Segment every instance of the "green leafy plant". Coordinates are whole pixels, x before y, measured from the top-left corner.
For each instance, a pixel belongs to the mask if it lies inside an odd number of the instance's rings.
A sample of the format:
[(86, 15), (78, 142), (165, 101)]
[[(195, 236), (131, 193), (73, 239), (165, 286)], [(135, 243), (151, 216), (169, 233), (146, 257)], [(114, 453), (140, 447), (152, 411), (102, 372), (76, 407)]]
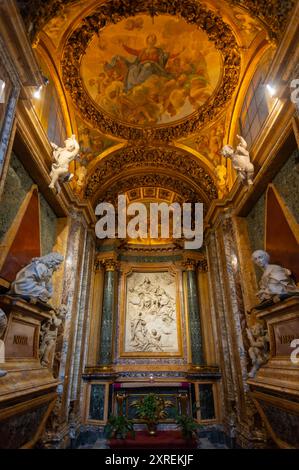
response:
[(177, 426), (181, 429), (182, 434), (184, 438), (190, 440), (197, 435), (197, 431), (202, 425), (196, 422), (192, 416), (186, 415), (182, 415), (176, 414), (175, 418)]
[(173, 406), (172, 402), (165, 400), (161, 397), (154, 394), (149, 394), (140, 400), (133, 402), (131, 406), (136, 408), (138, 418), (139, 418), (147, 422), (154, 423), (158, 424), (159, 420), (164, 419), (167, 415), (167, 408)]
[(104, 429), (105, 436), (109, 439), (114, 436), (117, 438), (125, 439), (129, 433), (133, 437), (131, 438), (135, 438), (135, 433), (134, 429), (133, 422), (123, 415), (115, 416), (110, 416), (106, 425)]

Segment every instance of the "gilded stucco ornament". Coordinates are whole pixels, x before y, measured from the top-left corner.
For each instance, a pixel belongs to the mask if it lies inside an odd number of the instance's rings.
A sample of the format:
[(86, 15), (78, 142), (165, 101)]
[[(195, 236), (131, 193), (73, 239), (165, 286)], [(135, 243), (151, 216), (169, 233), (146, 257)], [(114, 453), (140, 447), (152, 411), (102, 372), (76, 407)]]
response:
[[(169, 184), (168, 188), (172, 188), (176, 192), (183, 192), (187, 199), (194, 199), (197, 186), (199, 191), (205, 195), (206, 202), (210, 202), (217, 198), (217, 188), (211, 176), (196, 159), (176, 149), (169, 149), (160, 147), (156, 148), (136, 147), (126, 147), (120, 151), (100, 161), (89, 177), (86, 182), (85, 196), (92, 199), (101, 187), (106, 192), (105, 186), (115, 175), (127, 172), (131, 170), (157, 169), (171, 170), (175, 172), (178, 176), (187, 177), (191, 180), (190, 185), (194, 187), (193, 192), (183, 180), (178, 187), (173, 178), (165, 177), (156, 174), (152, 175), (144, 176), (141, 182), (141, 177), (135, 177), (139, 179), (138, 186), (135, 185), (130, 188), (125, 183), (126, 191), (135, 187), (144, 186), (155, 186), (159, 181), (164, 184)], [(109, 184), (108, 193), (112, 190)], [(143, 180), (148, 184), (141, 184)], [(157, 174), (157, 170), (151, 171)], [(135, 180), (131, 182), (135, 184)], [(122, 183), (114, 183), (121, 185)]]
[[(243, 7), (245, 12), (247, 10), (251, 16), (257, 18), (262, 21), (265, 27), (269, 32), (269, 36), (277, 40), (283, 32), (290, 12), (295, 4), (295, 0), (282, 1), (272, 0), (226, 0), (230, 5)], [(31, 39), (34, 40), (37, 34), (50, 20), (56, 16), (62, 15), (66, 6), (76, 3), (78, 0), (48, 0), (45, 3), (44, 0), (16, 0), (21, 11), (26, 27)], [(164, 4), (168, 2), (157, 0), (148, 2), (147, 3), (146, 11), (153, 16), (158, 13), (157, 3)], [(139, 3), (146, 3), (141, 0), (134, 0), (134, 2), (127, 1), (123, 1), (122, 5), (126, 4), (128, 12), (134, 3), (137, 7)], [(181, 0), (170, 0), (168, 3), (172, 6), (174, 11), (177, 3), (188, 3)], [(124, 8), (120, 8), (121, 13), (125, 11)]]
[(291, 271), (278, 265), (270, 264), (270, 256), (266, 251), (260, 250), (256, 250), (252, 255), (252, 259), (255, 264), (263, 270), (263, 274), (259, 283), (259, 290), (257, 295), (262, 303), (275, 302), (291, 296), (299, 296), (299, 288), (295, 283), (291, 276)]
[(204, 202), (204, 213), (206, 213), (209, 201), (204, 193), (192, 188), (187, 182), (180, 180), (179, 183), (177, 177), (155, 174), (141, 174), (143, 175), (130, 176), (118, 181), (114, 184), (109, 186), (109, 189), (101, 189), (95, 192), (96, 200), (97, 204), (105, 201), (113, 204), (117, 207), (117, 198), (119, 194), (123, 194), (132, 189), (132, 188), (149, 187), (159, 187), (169, 189), (179, 194), (183, 201), (193, 203)]
[[(74, 102), (84, 118), (107, 134), (113, 135), (129, 140), (171, 141), (194, 132), (201, 126), (209, 122), (216, 117), (232, 96), (238, 84), (241, 64), (240, 52), (234, 35), (230, 27), (224, 22), (220, 16), (209, 10), (203, 5), (193, 0), (170, 1), (146, 0), (139, 2), (128, 2), (124, 0), (117, 0), (99, 6), (94, 13), (84, 19), (69, 37), (65, 46), (61, 63), (63, 81)], [(95, 34), (100, 34), (101, 29), (111, 24), (115, 24), (123, 19), (142, 13), (149, 13), (149, 8), (153, 8), (156, 15), (174, 15), (179, 16), (189, 24), (194, 24), (206, 32), (209, 40), (213, 42), (215, 47), (222, 56), (223, 68), (222, 83), (212, 97), (194, 113), (187, 118), (176, 123), (163, 126), (140, 127), (125, 123), (111, 117), (96, 106), (86, 91), (80, 72), (81, 60), (87, 48)]]

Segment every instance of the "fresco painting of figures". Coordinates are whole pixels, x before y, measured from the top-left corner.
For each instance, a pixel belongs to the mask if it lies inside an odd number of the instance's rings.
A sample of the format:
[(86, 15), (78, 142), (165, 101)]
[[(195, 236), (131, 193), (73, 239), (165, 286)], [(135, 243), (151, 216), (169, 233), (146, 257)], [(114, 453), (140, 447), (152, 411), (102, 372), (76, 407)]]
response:
[(154, 20), (144, 14), (109, 26), (92, 40), (82, 61), (81, 72), (86, 89), (93, 100), (102, 110), (110, 115), (128, 123), (147, 126), (170, 123), (185, 118), (194, 112), (207, 101), (216, 89), (221, 77), (222, 62), (220, 54), (208, 39), (206, 33), (181, 19), (175, 19), (166, 15), (158, 16)]

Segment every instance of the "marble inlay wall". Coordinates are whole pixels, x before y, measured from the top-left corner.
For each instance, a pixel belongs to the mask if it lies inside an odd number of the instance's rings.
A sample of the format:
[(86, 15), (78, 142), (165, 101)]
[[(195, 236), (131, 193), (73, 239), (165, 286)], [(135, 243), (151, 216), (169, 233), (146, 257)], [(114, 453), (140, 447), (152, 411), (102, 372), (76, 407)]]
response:
[[(26, 195), (30, 190), (34, 182), (29, 175), (15, 154), (12, 153), (10, 164), (7, 175), (2, 196), (0, 208), (0, 241), (1, 241), (12, 224), (23, 201)], [(41, 234), (41, 241), (42, 255), (51, 252), (56, 240), (56, 221), (57, 219), (55, 214), (43, 196), (39, 194), (40, 200)]]
[(295, 158), (299, 156), (299, 150), (296, 150), (290, 157), (284, 165), (280, 171), (273, 180), (273, 183), (284, 200), (286, 204), (290, 210), (299, 224), (298, 196), (299, 192), (299, 174), (295, 167)]
[(79, 307), (78, 322), (78, 328), (76, 338), (75, 355), (73, 367), (73, 378), (71, 398), (73, 400), (80, 398), (81, 384), (81, 375), (82, 367), (85, 361), (86, 353), (86, 335), (88, 323), (89, 311), (89, 300), (91, 285), (91, 279), (93, 271), (94, 243), (91, 233), (89, 233), (86, 238), (84, 261), (84, 265), (82, 273), (81, 291)]
[[(299, 151), (295, 151), (290, 157), (272, 181), (278, 191), (286, 204), (299, 224), (298, 198), (299, 190), (299, 174), (295, 169), (295, 158)], [(264, 249), (265, 221), (265, 192), (258, 201), (247, 217), (248, 230), (252, 251), (259, 249)], [(261, 275), (261, 271), (256, 268), (258, 279)]]
[(241, 282), (241, 271), (237, 240), (237, 226), (233, 224), (232, 218), (228, 215), (220, 217), (213, 232), (209, 234), (209, 239), (207, 245), (208, 250), (210, 282), (213, 287), (213, 300), (217, 322), (218, 337), (221, 357), (221, 370), (223, 379), (224, 409), (225, 413), (224, 420), (226, 431), (231, 437), (237, 436), (237, 442), (241, 445), (247, 447), (259, 447), (264, 441), (264, 436), (255, 426), (253, 417), (256, 412), (248, 394), (247, 376), (248, 358), (247, 351), (248, 347), (246, 333), (246, 314), (244, 304), (243, 284)]

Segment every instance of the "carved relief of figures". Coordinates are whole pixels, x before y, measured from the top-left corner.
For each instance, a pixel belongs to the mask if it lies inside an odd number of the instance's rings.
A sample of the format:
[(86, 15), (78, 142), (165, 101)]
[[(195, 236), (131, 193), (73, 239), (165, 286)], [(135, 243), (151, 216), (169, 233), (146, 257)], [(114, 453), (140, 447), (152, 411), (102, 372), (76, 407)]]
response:
[(258, 296), (261, 302), (280, 300), (285, 296), (299, 295), (299, 288), (295, 283), (291, 276), (291, 271), (278, 265), (269, 264), (270, 258), (269, 254), (265, 251), (261, 250), (256, 250), (252, 255), (252, 259), (255, 264), (263, 270), (263, 274), (260, 281)]
[(252, 367), (249, 373), (249, 377), (253, 378), (261, 366), (268, 361), (269, 357), (269, 338), (267, 330), (264, 330), (263, 326), (259, 323), (255, 323), (251, 328), (246, 330), (250, 345), (248, 352), (252, 363)]
[(58, 269), (64, 258), (61, 254), (53, 252), (41, 257), (35, 258), (32, 259), (31, 263), (19, 271), (11, 286), (10, 293), (28, 298), (31, 300), (38, 300), (46, 303), (51, 299), (53, 291), (52, 280), (53, 273)]
[(56, 184), (60, 181), (69, 181), (75, 176), (71, 173), (69, 173), (69, 166), (72, 161), (78, 156), (79, 152), (79, 145), (74, 134), (71, 137), (65, 140), (65, 147), (63, 148), (58, 147), (55, 143), (51, 143), (53, 150), (53, 156), (54, 162), (52, 163), (52, 167), (50, 175), (51, 181), (49, 188), (54, 189)]
[(175, 282), (173, 276), (165, 272), (163, 273), (134, 273), (128, 278), (127, 285), (126, 328), (125, 351), (144, 352), (176, 352), (178, 348), (176, 310), (176, 291)]
[(233, 167), (237, 172), (239, 178), (244, 185), (252, 185), (253, 183), (254, 167), (250, 160), (250, 155), (247, 149), (247, 143), (243, 137), (237, 135), (239, 142), (235, 150), (231, 145), (225, 145), (222, 150), (222, 155), (227, 158), (231, 159)]
[(62, 323), (65, 316), (67, 310), (65, 306), (61, 306), (57, 311), (53, 311), (51, 319), (50, 319), (42, 326), (41, 330), (40, 357), (41, 365), (45, 367), (50, 367), (53, 361), (57, 336), (57, 332), (59, 327)]

